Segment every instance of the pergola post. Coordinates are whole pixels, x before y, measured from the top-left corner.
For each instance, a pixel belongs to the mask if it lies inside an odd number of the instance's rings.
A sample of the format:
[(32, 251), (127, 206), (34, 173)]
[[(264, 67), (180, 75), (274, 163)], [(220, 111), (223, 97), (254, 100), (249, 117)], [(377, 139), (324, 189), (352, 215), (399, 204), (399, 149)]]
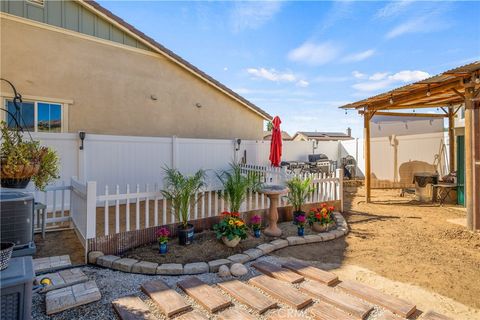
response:
[(455, 138), (454, 129), (454, 115), (455, 115), (453, 106), (451, 104), (448, 108), (448, 125), (449, 147), (449, 169), (450, 173), (454, 171), (455, 171), (455, 145), (454, 136)]
[(480, 143), (480, 112), (474, 101), (475, 95), (475, 86), (467, 86), (465, 89), (465, 169), (465, 184), (466, 198), (467, 220), (467, 227), (472, 230), (480, 229), (480, 150), (478, 150)]
[(370, 140), (370, 125), (371, 113), (368, 109), (368, 106), (364, 110), (364, 131), (365, 145), (364, 143), (365, 148), (364, 152), (365, 158), (365, 199), (368, 204), (371, 199), (371, 173)]

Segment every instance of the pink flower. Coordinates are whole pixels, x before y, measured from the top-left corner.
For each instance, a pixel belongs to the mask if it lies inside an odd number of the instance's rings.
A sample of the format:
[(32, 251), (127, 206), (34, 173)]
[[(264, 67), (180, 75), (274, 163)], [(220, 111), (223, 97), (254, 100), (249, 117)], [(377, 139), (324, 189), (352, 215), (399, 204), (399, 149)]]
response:
[(260, 224), (262, 220), (262, 218), (258, 215), (254, 215), (251, 219), (251, 223), (254, 224)]
[(170, 231), (165, 227), (163, 227), (159, 229), (156, 232), (156, 236), (159, 237), (168, 237), (170, 235)]
[(296, 217), (297, 222), (302, 223), (304, 223), (306, 221), (306, 217), (304, 215), (300, 215)]

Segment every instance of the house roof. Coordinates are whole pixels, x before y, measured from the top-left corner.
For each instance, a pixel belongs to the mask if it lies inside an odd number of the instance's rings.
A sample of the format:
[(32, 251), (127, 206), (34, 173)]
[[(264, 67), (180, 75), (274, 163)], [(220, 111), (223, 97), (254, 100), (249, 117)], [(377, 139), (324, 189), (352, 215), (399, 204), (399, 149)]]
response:
[(464, 81), (473, 76), (480, 77), (480, 61), (474, 61), (474, 62), (452, 69), (423, 80), (407, 85), (349, 104), (339, 107), (345, 109), (360, 109), (367, 108), (371, 110), (378, 110), (383, 109), (387, 110), (398, 109), (423, 108), (439, 107), (449, 105), (462, 104), (464, 100), (461, 95), (465, 92)]
[(294, 135), (301, 134), (310, 138), (352, 138), (346, 134), (347, 133), (339, 132), (298, 132)]
[[(282, 135), (282, 140), (288, 141), (286, 140), (292, 140), (292, 136), (291, 136), (285, 131), (281, 131)], [(270, 131), (264, 131), (264, 135), (263, 139), (266, 140), (271, 140), (272, 132)]]
[(144, 41), (148, 45), (157, 51), (199, 77), (208, 83), (219, 89), (219, 90), (233, 98), (248, 108), (261, 116), (266, 120), (272, 120), (273, 117), (268, 113), (229, 88), (193, 65), (159, 43), (119, 17), (93, 0), (81, 0), (80, 3), (84, 4), (88, 8), (92, 9), (104, 15), (118, 24), (134, 35), (135, 35)]

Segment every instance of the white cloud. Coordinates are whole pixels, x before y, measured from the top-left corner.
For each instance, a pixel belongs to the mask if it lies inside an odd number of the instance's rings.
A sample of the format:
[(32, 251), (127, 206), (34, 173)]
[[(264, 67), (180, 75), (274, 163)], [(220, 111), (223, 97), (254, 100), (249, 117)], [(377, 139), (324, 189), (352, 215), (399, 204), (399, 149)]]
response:
[(297, 86), (301, 87), (305, 87), (309, 86), (309, 81), (300, 78), (291, 72), (280, 72), (272, 68), (268, 69), (261, 67), (263, 68), (249, 68), (245, 71), (249, 74), (255, 78), (265, 79), (270, 81), (277, 82), (295, 82)]
[(407, 9), (409, 5), (413, 3), (413, 1), (411, 0), (402, 0), (400, 1), (392, 1), (382, 8), (378, 10), (375, 16), (377, 18), (386, 18), (390, 17), (395, 16), (403, 12)]
[(375, 51), (374, 49), (370, 49), (368, 50), (356, 53), (350, 54), (346, 56), (342, 59), (342, 62), (357, 62), (362, 61), (374, 55)]
[(369, 77), (369, 81), (370, 80), (376, 81), (385, 79), (388, 75), (390, 73), (386, 72), (379, 72), (375, 73)]
[(360, 79), (362, 79), (366, 77), (367, 75), (358, 71), (357, 72), (356, 70), (352, 72), (352, 74), (355, 78)]
[(342, 82), (347, 81), (351, 79), (351, 77), (345, 76), (325, 76), (321, 75), (316, 77), (313, 79), (313, 82), (319, 83), (326, 82)]
[(389, 73), (376, 73), (369, 77), (369, 81), (366, 81), (354, 84), (352, 87), (359, 91), (365, 92), (376, 91), (390, 87), (396, 84), (403, 83), (403, 84), (422, 80), (431, 76), (427, 72), (416, 70), (405, 70), (389, 75)]
[(248, 68), (246, 72), (256, 78), (261, 78), (272, 81), (277, 82), (293, 82), (297, 80), (296, 76), (292, 73), (288, 72), (279, 72), (272, 68), (271, 69), (261, 68)]
[(330, 42), (316, 43), (311, 42), (307, 41), (301, 45), (301, 46), (290, 51), (288, 55), (288, 58), (293, 61), (302, 62), (311, 65), (321, 65), (331, 61), (337, 57), (340, 51), (339, 47)]
[(309, 86), (309, 82), (305, 80), (301, 80), (297, 82), (296, 85), (300, 87), (307, 87)]
[(276, 1), (243, 1), (241, 2), (235, 2), (230, 18), (233, 31), (238, 32), (248, 29), (257, 29), (269, 21), (281, 10), (282, 2)]
[(223, 70), (224, 71), (228, 71), (228, 67), (224, 67)]

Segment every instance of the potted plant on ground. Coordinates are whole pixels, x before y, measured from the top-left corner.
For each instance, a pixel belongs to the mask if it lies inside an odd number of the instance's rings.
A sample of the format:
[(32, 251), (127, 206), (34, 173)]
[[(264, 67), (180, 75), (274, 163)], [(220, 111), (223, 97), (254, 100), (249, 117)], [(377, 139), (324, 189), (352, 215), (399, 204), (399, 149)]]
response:
[(261, 233), (261, 227), (262, 217), (258, 215), (253, 215), (250, 221), (251, 222), (251, 226), (254, 232), (254, 236), (257, 238), (259, 238)]
[(289, 190), (289, 192), (286, 198), (289, 204), (291, 204), (293, 208), (293, 223), (297, 224), (298, 220), (297, 217), (302, 215), (303, 216), (307, 215), (302, 209), (302, 207), (305, 203), (308, 196), (310, 194), (314, 191), (311, 178), (302, 179), (296, 176), (289, 180), (286, 184)]
[[(246, 175), (242, 174), (241, 167), (237, 164), (232, 163), (229, 170), (225, 170), (220, 173), (217, 173), (217, 177), (223, 185), (223, 191), (221, 195), (224, 200), (228, 203), (230, 215), (234, 215), (240, 217), (238, 213), (242, 204), (246, 199), (249, 190), (254, 191), (258, 190), (261, 185), (260, 180), (258, 175), (252, 172)], [(217, 226), (217, 230), (223, 230), (224, 226), (221, 224), (226, 219), (223, 219)], [(224, 242), (232, 240), (227, 237), (225, 238), (221, 237)], [(239, 238), (234, 241), (238, 242), (242, 239)]]
[(214, 225), (214, 230), (216, 234), (217, 239), (221, 239), (228, 247), (233, 247), (237, 246), (241, 239), (245, 239), (247, 236), (247, 227), (244, 221), (240, 218), (238, 213), (232, 212), (222, 212), (222, 220), (218, 224)]
[(306, 222), (306, 216), (304, 215), (298, 215), (296, 218), (297, 232), (298, 236), (304, 236), (304, 229)]
[(205, 172), (202, 170), (197, 171), (193, 176), (186, 176), (180, 173), (177, 169), (169, 168), (164, 168), (165, 173), (164, 184), (164, 190), (161, 191), (166, 200), (170, 201), (173, 211), (180, 223), (178, 230), (179, 243), (182, 245), (187, 245), (193, 243), (194, 230), (194, 226), (189, 223), (189, 209), (191, 204), (195, 205), (198, 200), (195, 200), (194, 196), (204, 185)]
[(314, 231), (319, 232), (323, 232), (331, 230), (335, 225), (335, 221), (333, 215), (334, 207), (332, 206), (328, 207), (326, 203), (322, 203), (320, 208), (313, 209), (309, 212), (307, 220)]
[(0, 125), (1, 129), (0, 166), (1, 167), (0, 174), (1, 186), (8, 188), (25, 188), (32, 179), (36, 188), (43, 191), (46, 185), (58, 178), (59, 166), (59, 159), (56, 153), (53, 149), (40, 145), (38, 141), (25, 141), (22, 136), (19, 130), (9, 128), (3, 120)]
[(170, 234), (170, 232), (166, 227), (162, 227), (156, 231), (156, 234), (159, 245), (159, 253), (162, 254), (166, 254), (168, 251), (168, 242)]

